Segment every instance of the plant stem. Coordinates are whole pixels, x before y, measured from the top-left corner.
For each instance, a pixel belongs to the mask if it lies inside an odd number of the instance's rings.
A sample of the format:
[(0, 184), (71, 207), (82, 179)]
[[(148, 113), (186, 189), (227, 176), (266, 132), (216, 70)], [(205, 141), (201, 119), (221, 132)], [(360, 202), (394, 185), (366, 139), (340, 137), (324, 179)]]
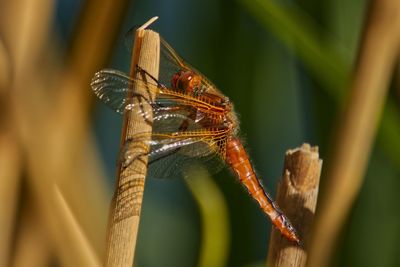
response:
[(400, 4), (398, 0), (376, 0), (371, 3), (370, 11), (364, 34), (357, 64), (349, 89), (350, 93), (345, 112), (341, 118), (328, 169), (328, 173), (324, 184), (326, 189), (320, 205), (311, 247), (310, 266), (328, 266), (335, 249), (337, 239), (362, 185), (371, 151), (379, 123), (389, 85), (391, 75), (394, 69), (399, 52), (400, 36)]
[(283, 175), (282, 179), (278, 185), (277, 196), (277, 203), (291, 220), (301, 239), (302, 246), (295, 246), (288, 241), (274, 228), (272, 229), (269, 249), (268, 262), (268, 266), (305, 266), (307, 258), (307, 249), (310, 237), (317, 201), (322, 161), (319, 157), (318, 147), (311, 147), (307, 144), (303, 144), (301, 147), (286, 152)]
[[(147, 172), (147, 154), (142, 152), (149, 150), (148, 142), (144, 139), (140, 146), (136, 146), (132, 149), (131, 153), (141, 155), (140, 160), (135, 160), (124, 169), (119, 162), (117, 174), (117, 185), (112, 204), (110, 213), (106, 256), (105, 261), (105, 266), (127, 266), (131, 267), (134, 261), (134, 255), (138, 231), (145, 179)], [(158, 78), (160, 50), (160, 41), (158, 33), (143, 28), (148, 25), (144, 23), (144, 27), (139, 28), (136, 32), (132, 59), (130, 76), (133, 78), (141, 74), (136, 72), (136, 66), (138, 65), (154, 77)], [(134, 106), (142, 109), (143, 114), (135, 108), (125, 113), (121, 141), (121, 148), (128, 141), (133, 139), (139, 133), (150, 133), (153, 127), (146, 120), (152, 121), (151, 105), (145, 101), (139, 103), (139, 99), (129, 95), (126, 97), (131, 99)], [(136, 93), (154, 98), (155, 96), (150, 94), (143, 85), (134, 84), (132, 88)], [(147, 114), (145, 119), (143, 113)], [(148, 135), (149, 140), (152, 135)]]

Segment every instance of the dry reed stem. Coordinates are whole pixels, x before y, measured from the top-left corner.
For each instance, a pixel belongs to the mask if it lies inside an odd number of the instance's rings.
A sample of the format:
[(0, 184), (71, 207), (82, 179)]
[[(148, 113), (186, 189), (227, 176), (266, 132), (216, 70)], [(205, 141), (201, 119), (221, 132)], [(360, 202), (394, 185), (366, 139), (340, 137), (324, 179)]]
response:
[[(0, 129), (0, 266), (8, 266), (10, 261), (9, 257), (11, 253), (13, 236), (12, 235), (14, 231), (18, 204), (20, 178), (19, 180), (21, 163), (19, 147), (11, 129)], [(6, 125), (0, 125), (0, 128), (4, 127)]]
[[(56, 104), (59, 108), (59, 112), (54, 116), (52, 123), (56, 133), (62, 139), (69, 139), (64, 144), (63, 148), (67, 153), (64, 160), (64, 176), (57, 180), (67, 201), (97, 254), (102, 258), (105, 250), (104, 244), (107, 221), (108, 203), (104, 172), (92, 137), (89, 133), (89, 109), (93, 95), (89, 85), (93, 74), (104, 66), (110, 55), (117, 35), (127, 10), (128, 0), (110, 1), (103, 1), (89, 0), (85, 5), (75, 31), (74, 38), (66, 66), (62, 73), (59, 100)], [(85, 197), (83, 202), (81, 196)]]
[[(142, 203), (147, 166), (149, 146), (145, 139), (143, 142), (136, 143), (131, 148), (130, 152), (138, 157), (132, 163), (125, 168), (119, 164), (117, 175), (117, 186), (111, 206), (109, 224), (106, 256), (105, 261), (105, 266), (132, 266), (133, 263), (139, 224), (141, 207)], [(149, 73), (154, 77), (158, 77), (159, 68), (160, 46), (160, 41), (158, 33), (148, 30), (143, 30), (148, 25), (146, 24), (136, 31), (131, 66), (131, 78), (143, 75), (135, 70), (137, 65)], [(133, 139), (140, 133), (152, 132), (152, 125), (147, 122), (152, 120), (152, 109), (150, 103), (143, 101), (137, 97), (132, 97), (132, 103), (136, 106), (130, 111), (125, 112), (121, 141), (121, 147), (127, 145), (126, 142)], [(149, 97), (151, 99), (156, 96), (148, 92), (143, 85), (134, 84), (133, 88), (138, 94)], [(145, 115), (140, 114), (138, 109), (141, 109)], [(150, 142), (151, 136), (148, 137)]]
[[(2, 3), (0, 11), (1, 43), (7, 48), (6, 55), (7, 62), (6, 69), (1, 69), (2, 75), (6, 73), (6, 79), (2, 93), (3, 100), (1, 108), (6, 110), (1, 110), (1, 116), (4, 116), (4, 120), (1, 120), (1, 126), (6, 128), (7, 133), (3, 136), (7, 145), (1, 145), (3, 151), (8, 159), (0, 161), (8, 166), (1, 170), (6, 177), (0, 177), (4, 187), (5, 194), (0, 193), (4, 197), (9, 199), (2, 199), (2, 203), (8, 206), (6, 209), (0, 209), (6, 213), (4, 223), (1, 227), (0, 239), (10, 242), (10, 238), (15, 239), (12, 235), (17, 233), (21, 230), (25, 233), (29, 233), (36, 234), (35, 224), (31, 224), (31, 221), (20, 223), (15, 222), (13, 215), (17, 213), (19, 193), (20, 177), (23, 167), (21, 162), (15, 162), (15, 157), (23, 158), (22, 142), (19, 138), (20, 128), (17, 122), (17, 117), (15, 103), (19, 100), (16, 94), (24, 85), (20, 78), (26, 74), (30, 67), (44, 41), (44, 32), (49, 24), (49, 14), (52, 7), (52, 1), (30, 1), (17, 0)], [(13, 255), (23, 255), (28, 250), (19, 250), (29, 243), (22, 244), (17, 242), (27, 239), (18, 238), (13, 246), (16, 250), (11, 252), (9, 243), (5, 245), (3, 253), (0, 257), (0, 266), (8, 266), (16, 260), (9, 257)], [(23, 256), (26, 261), (34, 264), (36, 258), (30, 253)], [(35, 243), (36, 247), (39, 248), (43, 239), (37, 238), (31, 238), (29, 244)], [(21, 226), (21, 229), (13, 229), (17, 225)]]
[(18, 224), (18, 231), (15, 237), (15, 245), (13, 253), (13, 259), (7, 264), (2, 266), (24, 267), (41, 266), (50, 266), (54, 255), (52, 249), (51, 241), (49, 235), (49, 233), (41, 222), (41, 219), (36, 215), (37, 208), (32, 198), (25, 195), (25, 199), (29, 198), (30, 201), (26, 201), (19, 213), (20, 220)]
[[(1, 28), (11, 53), (14, 82), (12, 108), (15, 114), (15, 125), (28, 162), (27, 175), (29, 179), (29, 188), (38, 204), (37, 214), (49, 232), (57, 254), (64, 266), (84, 266), (91, 261), (91, 256), (73, 249), (79, 247), (72, 238), (70, 243), (63, 239), (65, 229), (70, 229), (73, 225), (64, 224), (60, 219), (66, 214), (58, 213), (57, 198), (53, 198), (49, 191), (55, 179), (63, 189), (67, 200), (77, 215), (78, 221), (84, 225), (92, 244), (94, 244), (98, 254), (102, 254), (106, 219), (106, 211), (105, 190), (98, 189), (101, 185), (97, 179), (102, 177), (100, 165), (88, 132), (88, 101), (81, 100), (85, 94), (89, 95), (90, 76), (99, 68), (98, 63), (103, 62), (111, 47), (110, 40), (104, 41), (105, 37), (116, 31), (119, 23), (123, 18), (122, 14), (126, 9), (115, 4), (112, 8), (109, 1), (91, 1), (83, 16), (83, 22), (87, 21), (86, 33), (78, 34), (78, 43), (84, 44), (75, 49), (81, 57), (70, 61), (68, 73), (53, 63), (51, 50), (55, 47), (47, 47), (54, 42), (48, 42), (48, 30), (53, 13), (53, 1), (49, 0), (25, 1), (21, 0), (8, 2), (2, 6)], [(50, 85), (65, 93), (58, 95), (48, 89)], [(83, 72), (87, 77), (87, 82), (80, 76)], [(106, 26), (100, 28), (98, 22), (103, 22)], [(93, 35), (90, 30), (101, 33)], [(46, 63), (38, 67), (38, 62)], [(86, 37), (89, 33), (89, 44)]]
[(95, 266), (101, 267), (101, 262), (98, 257), (95, 253), (85, 234), (77, 221), (75, 216), (71, 210), (65, 198), (57, 185), (55, 185), (53, 189), (54, 198), (57, 200), (55, 203), (58, 207), (60, 216), (64, 216), (60, 219), (68, 226), (70, 226), (65, 228), (68, 232), (63, 233), (70, 238), (74, 238), (77, 239), (72, 242), (78, 246), (78, 250), (86, 252), (83, 253), (90, 256), (87, 257), (89, 261), (85, 266), (92, 266), (97, 267)]
[(333, 147), (332, 160), (328, 167), (329, 172), (326, 179), (326, 192), (319, 206), (319, 214), (317, 218), (315, 232), (313, 236), (309, 266), (328, 266), (335, 248), (336, 242), (344, 223), (362, 184), (372, 146), (387, 92), (390, 79), (399, 51), (400, 37), (400, 2), (396, 0), (376, 0), (372, 3), (361, 46), (358, 61), (350, 87), (350, 97), (347, 103), (347, 108), (340, 122), (337, 138)]
[(282, 180), (278, 183), (277, 198), (277, 203), (291, 220), (300, 237), (302, 243), (301, 247), (289, 242), (282, 236), (278, 230), (273, 227), (272, 229), (269, 249), (267, 266), (305, 266), (307, 258), (308, 247), (317, 201), (320, 177), (322, 165), (322, 160), (319, 158), (318, 147), (311, 147), (307, 144), (303, 144), (300, 148), (289, 150), (286, 153)]
[[(0, 85), (0, 97), (2, 97), (4, 93), (8, 91), (10, 85), (11, 79), (12, 68), (10, 56), (9, 52), (4, 42), (4, 38), (0, 35)], [(1, 16), (1, 11), (0, 14)]]
[(0, 107), (0, 266), (8, 266), (10, 263), (10, 257), (12, 246), (12, 242), (17, 212), (16, 210), (18, 205), (21, 164), (19, 145), (15, 136), (15, 128), (12, 122), (10, 106), (10, 88), (12, 68), (10, 56), (9, 52), (1, 35), (0, 37)]
[(76, 28), (70, 52), (67, 58), (66, 72), (63, 78), (65, 80), (60, 84), (66, 84), (70, 78), (74, 79), (74, 86), (63, 86), (62, 92), (71, 95), (76, 103), (83, 102), (83, 108), (88, 108), (88, 104), (93, 98), (92, 90), (85, 90), (93, 77), (93, 73), (106, 64), (107, 59), (108, 60), (117, 36), (129, 3), (129, 0), (107, 1), (88, 0), (85, 4), (78, 24)]
[(19, 149), (13, 132), (14, 128), (11, 124), (9, 98), (10, 93), (9, 91), (12, 69), (9, 52), (5, 45), (4, 40), (0, 35), (0, 111), (0, 266), (7, 266), (9, 262), (9, 257), (11, 250), (11, 244), (19, 192), (18, 191), (19, 185), (20, 165), (21, 165)]

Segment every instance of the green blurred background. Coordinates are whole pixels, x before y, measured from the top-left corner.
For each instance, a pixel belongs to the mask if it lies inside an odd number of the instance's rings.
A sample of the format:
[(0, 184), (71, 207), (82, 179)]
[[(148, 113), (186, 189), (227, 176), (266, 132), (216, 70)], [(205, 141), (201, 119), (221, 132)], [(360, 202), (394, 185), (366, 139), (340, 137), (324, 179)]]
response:
[[(357, 53), (358, 42), (361, 34), (367, 1), (347, 1), (343, 0), (321, 1), (281, 1), (281, 5), (287, 13), (288, 17), (296, 19), (303, 28), (280, 27), (281, 18), (279, 12), (268, 6), (263, 10), (262, 1), (175, 1), (136, 1), (131, 5), (122, 28), (109, 66), (129, 72), (130, 57), (124, 46), (124, 34), (134, 25), (139, 25), (155, 14), (161, 18), (151, 27), (162, 35), (185, 59), (211, 79), (234, 103), (241, 122), (241, 134), (257, 171), (269, 191), (274, 194), (277, 181), (282, 171), (284, 154), (287, 149), (296, 147), (305, 142), (319, 146), (321, 158), (325, 158), (340, 100), (334, 97), (340, 94)], [(400, 236), (400, 216), (395, 207), (400, 199), (396, 192), (400, 185), (399, 169), (380, 147), (375, 146), (364, 186), (349, 219), (335, 261), (335, 266), (397, 266), (400, 262), (396, 241)], [(201, 237), (201, 227), (198, 208), (184, 181), (147, 180), (137, 251), (137, 266), (195, 266), (198, 260)], [(230, 242), (228, 266), (262, 266), (267, 254), (267, 247), (271, 225), (256, 204), (227, 170), (213, 177), (226, 199), (229, 208)], [(102, 156), (107, 167), (111, 193), (113, 186), (115, 162), (118, 152), (121, 118), (97, 101), (94, 116), (94, 127)], [(296, 44), (298, 34), (302, 38), (314, 38), (323, 54), (321, 58), (314, 56), (305, 48)], [(60, 23), (66, 9), (62, 8), (59, 14), (60, 27), (68, 27), (74, 22), (69, 20)], [(60, 1), (59, 5), (71, 5), (70, 1)], [(330, 66), (324, 67), (324, 60), (329, 60)], [(259, 17), (264, 12), (266, 20)]]
[[(369, 1), (356, 0), (352, 1), (340, 0), (317, 1), (313, 0), (294, 1), (240, 0), (235, 1), (221, 0), (186, 1), (182, 0), (138, 0), (130, 3), (114, 46), (111, 59), (105, 66), (129, 72), (131, 55), (124, 46), (124, 35), (132, 26), (140, 25), (154, 15), (161, 17), (151, 27), (170, 43), (180, 55), (209, 78), (233, 101), (241, 123), (240, 133), (259, 176), (270, 193), (275, 194), (277, 182), (282, 172), (285, 151), (299, 146), (304, 142), (319, 146), (321, 158), (326, 159), (330, 151), (337, 119), (343, 105), (345, 92), (356, 57)], [(385, 124), (381, 126), (372, 152), (363, 186), (342, 233), (332, 266), (399, 266), (400, 212), (396, 207), (400, 200), (399, 187), (400, 156), (399, 107), (399, 82), (394, 76), (384, 116)], [(164, 267), (197, 266), (201, 256), (202, 228), (202, 213), (186, 182), (182, 180), (160, 180), (148, 179), (146, 185), (135, 262), (138, 267)], [(271, 223), (230, 172), (226, 170), (212, 176), (228, 207), (226, 220), (228, 249), (226, 266), (247, 267), (265, 266)], [(91, 115), (91, 125), (107, 179), (107, 196), (110, 201), (115, 185), (115, 168), (118, 155), (122, 118), (96, 99)], [(61, 47), (57, 53), (64, 54), (69, 49), (84, 1), (74, 0), (57, 0), (51, 30)], [(324, 184), (324, 167), (320, 179)], [(86, 90), (91, 90), (88, 82)]]

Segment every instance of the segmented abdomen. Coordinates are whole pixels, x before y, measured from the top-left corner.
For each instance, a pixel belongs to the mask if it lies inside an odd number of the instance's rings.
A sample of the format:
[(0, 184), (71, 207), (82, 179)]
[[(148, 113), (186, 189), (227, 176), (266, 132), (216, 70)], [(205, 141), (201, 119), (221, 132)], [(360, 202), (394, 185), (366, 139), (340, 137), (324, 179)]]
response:
[(264, 213), (268, 215), (272, 222), (287, 239), (299, 243), (299, 239), (293, 227), (286, 216), (282, 213), (276, 204), (264, 190), (259, 180), (256, 176), (255, 172), (250, 162), (247, 154), (240, 140), (236, 137), (232, 137), (227, 141), (226, 154), (226, 161), (238, 177), (241, 183), (245, 186), (249, 193), (259, 204)]

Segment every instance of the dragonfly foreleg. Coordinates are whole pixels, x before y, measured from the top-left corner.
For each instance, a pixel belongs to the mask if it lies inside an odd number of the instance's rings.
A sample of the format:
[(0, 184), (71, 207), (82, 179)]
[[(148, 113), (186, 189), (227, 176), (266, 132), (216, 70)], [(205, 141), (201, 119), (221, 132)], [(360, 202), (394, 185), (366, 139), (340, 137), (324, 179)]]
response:
[[(152, 160), (148, 163), (151, 164), (157, 161), (167, 157), (178, 152), (182, 148), (180, 147), (179, 147), (175, 149), (170, 151), (167, 153), (159, 157), (151, 159)], [(178, 130), (180, 131), (178, 132), (185, 132), (188, 128), (189, 124), (189, 120), (185, 119), (181, 124)], [(154, 154), (158, 154), (156, 152), (156, 150)]]
[(146, 75), (156, 83), (159, 88), (167, 89), (167, 87), (163, 84), (158, 81), (158, 79), (157, 79), (145, 70), (138, 65), (136, 65), (136, 67), (137, 71), (141, 73), (142, 75)]
[(131, 139), (126, 140), (120, 152), (119, 157), (118, 163), (122, 165), (120, 166), (124, 169), (126, 168), (135, 161), (137, 160), (144, 164), (146, 164), (144, 157), (149, 155), (150, 151), (148, 144), (147, 144), (140, 140), (133, 138)]
[[(152, 121), (149, 117), (151, 117), (149, 113), (151, 111), (147, 111), (145, 107), (144, 108), (144, 103), (142, 99), (144, 99), (145, 102), (150, 105), (153, 106), (153, 105), (149, 99), (149, 98), (140, 93), (135, 92), (133, 93), (132, 94), (132, 98), (136, 98), (138, 102), (138, 106), (140, 110), (139, 114), (143, 117), (144, 120), (147, 124), (152, 125), (153, 122)], [(136, 105), (133, 103), (131, 103), (126, 105), (125, 110), (127, 112), (133, 110), (133, 109)]]
[[(149, 116), (148, 111), (145, 110), (144, 105), (142, 99), (148, 104), (153, 106), (153, 104), (151, 100), (151, 96), (149, 93), (146, 97), (143, 93), (135, 92), (133, 92), (131, 96), (137, 98), (137, 99), (139, 103), (140, 113), (144, 119), (147, 124), (152, 125), (152, 120), (150, 120), (148, 114)], [(140, 66), (136, 65), (136, 68), (139, 73), (143, 76), (142, 79), (145, 80), (145, 76), (147, 76), (155, 82), (159, 88), (163, 88), (166, 89), (166, 86), (162, 84), (153, 76), (145, 70), (140, 67)], [(132, 110), (132, 108), (136, 105), (132, 104), (128, 104), (125, 109), (126, 110)]]

